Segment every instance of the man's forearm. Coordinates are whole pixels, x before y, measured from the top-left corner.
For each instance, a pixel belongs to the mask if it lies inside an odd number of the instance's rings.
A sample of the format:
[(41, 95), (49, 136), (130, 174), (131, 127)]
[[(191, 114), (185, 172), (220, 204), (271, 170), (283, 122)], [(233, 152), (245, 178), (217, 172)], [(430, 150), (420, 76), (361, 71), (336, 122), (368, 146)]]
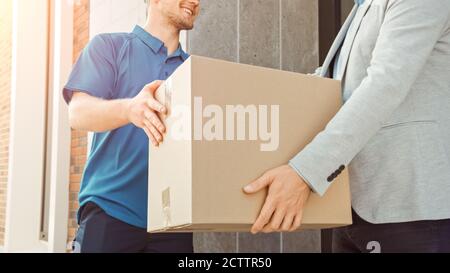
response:
[(113, 130), (127, 125), (129, 122), (127, 115), (129, 102), (129, 99), (108, 100), (104, 100), (90, 96), (86, 94), (77, 92), (73, 96), (72, 100), (69, 106), (70, 126), (75, 129), (96, 132), (104, 132)]

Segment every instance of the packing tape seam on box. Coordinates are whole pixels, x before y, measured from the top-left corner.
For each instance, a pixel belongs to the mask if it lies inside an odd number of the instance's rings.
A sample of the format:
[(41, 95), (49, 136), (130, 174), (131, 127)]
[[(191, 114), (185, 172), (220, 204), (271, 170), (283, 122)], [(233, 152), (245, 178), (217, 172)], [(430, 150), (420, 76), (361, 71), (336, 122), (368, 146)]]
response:
[(164, 229), (167, 230), (171, 225), (171, 220), (170, 201), (170, 187), (169, 187), (163, 191), (162, 194), (162, 206), (164, 221)]

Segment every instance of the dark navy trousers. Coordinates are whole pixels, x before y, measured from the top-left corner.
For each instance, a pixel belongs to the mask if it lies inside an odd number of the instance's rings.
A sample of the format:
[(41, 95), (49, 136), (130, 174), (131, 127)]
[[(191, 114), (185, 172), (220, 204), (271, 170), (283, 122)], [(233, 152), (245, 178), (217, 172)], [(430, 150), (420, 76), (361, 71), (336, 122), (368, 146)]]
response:
[(184, 233), (170, 234), (166, 233), (156, 234), (150, 234), (144, 229), (133, 226), (107, 215), (101, 208), (94, 203), (90, 202), (81, 208), (80, 212), (79, 227), (72, 248), (75, 253), (193, 253), (193, 238), (192, 233)]
[(336, 229), (333, 230), (333, 238), (332, 247), (334, 253), (431, 253), (450, 253), (450, 219), (399, 223), (375, 224), (370, 223), (361, 218), (354, 210), (353, 213), (353, 225)]

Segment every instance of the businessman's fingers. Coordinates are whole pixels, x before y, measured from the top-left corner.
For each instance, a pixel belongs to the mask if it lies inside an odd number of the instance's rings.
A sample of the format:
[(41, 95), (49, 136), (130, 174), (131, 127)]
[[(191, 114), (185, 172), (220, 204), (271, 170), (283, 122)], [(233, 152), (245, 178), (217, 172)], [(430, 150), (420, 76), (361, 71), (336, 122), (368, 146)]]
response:
[(302, 219), (302, 212), (299, 213), (295, 216), (293, 224), (290, 230), (290, 232), (293, 232), (300, 228)]
[(294, 220), (295, 216), (295, 214), (291, 213), (287, 213), (289, 214), (286, 214), (281, 225), (281, 231), (286, 232), (290, 231), (293, 225)]
[(267, 224), (267, 228), (265, 232), (270, 232), (279, 231), (280, 227), (282, 222), (285, 217), (286, 213), (286, 208), (282, 207), (276, 209), (274, 214), (270, 222), (270, 223)]
[(245, 187), (244, 188), (244, 192), (246, 192), (248, 194), (256, 193), (257, 192), (268, 186), (269, 186), (273, 179), (271, 175), (269, 173), (265, 173), (265, 174)]
[(159, 134), (164, 134), (166, 128), (157, 115), (153, 112), (149, 110), (144, 112), (145, 118), (161, 133)]
[(143, 128), (142, 128), (148, 137), (149, 139), (156, 148), (157, 146), (158, 148), (159, 144), (154, 137), (150, 131), (145, 125)]
[(252, 227), (251, 232), (254, 234), (261, 232), (264, 227), (270, 220), (275, 210), (275, 206), (271, 201), (267, 200), (266, 201), (260, 213), (260, 214)]

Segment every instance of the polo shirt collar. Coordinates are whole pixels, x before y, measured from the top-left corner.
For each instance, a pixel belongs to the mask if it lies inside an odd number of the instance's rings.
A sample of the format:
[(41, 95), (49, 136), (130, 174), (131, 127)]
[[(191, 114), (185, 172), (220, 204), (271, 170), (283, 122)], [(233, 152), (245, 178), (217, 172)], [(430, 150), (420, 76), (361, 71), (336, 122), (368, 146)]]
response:
[[(134, 29), (133, 32), (139, 39), (152, 49), (152, 51), (157, 55), (164, 46), (164, 43), (160, 40), (152, 35), (141, 27), (137, 25)], [(186, 60), (189, 56), (182, 48), (180, 44), (178, 48), (170, 57), (175, 57), (179, 56), (184, 60)]]

